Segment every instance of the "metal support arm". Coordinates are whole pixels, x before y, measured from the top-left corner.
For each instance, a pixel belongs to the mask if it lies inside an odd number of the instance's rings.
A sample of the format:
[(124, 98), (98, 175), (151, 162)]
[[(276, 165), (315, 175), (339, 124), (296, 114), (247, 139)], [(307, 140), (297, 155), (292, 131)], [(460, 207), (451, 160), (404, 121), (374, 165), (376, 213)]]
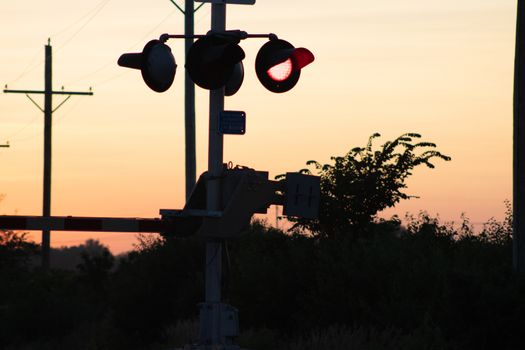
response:
[(250, 34), (244, 31), (240, 30), (230, 30), (220, 31), (212, 30), (205, 34), (196, 34), (192, 35), (178, 34), (162, 34), (159, 38), (160, 42), (165, 42), (170, 39), (182, 39), (191, 38), (196, 39), (205, 37), (209, 35), (218, 35), (232, 37), (236, 39), (242, 40), (250, 38), (267, 38), (271, 40), (278, 39), (277, 35), (272, 33), (264, 34)]

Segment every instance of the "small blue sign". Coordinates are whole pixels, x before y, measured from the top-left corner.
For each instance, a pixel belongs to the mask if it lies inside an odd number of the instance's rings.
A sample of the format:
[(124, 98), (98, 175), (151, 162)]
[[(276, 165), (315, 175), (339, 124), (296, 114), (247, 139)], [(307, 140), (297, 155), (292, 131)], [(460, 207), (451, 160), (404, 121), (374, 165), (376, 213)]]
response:
[(219, 134), (226, 134), (241, 135), (245, 134), (246, 128), (246, 113), (242, 111), (223, 111), (219, 112), (218, 123)]

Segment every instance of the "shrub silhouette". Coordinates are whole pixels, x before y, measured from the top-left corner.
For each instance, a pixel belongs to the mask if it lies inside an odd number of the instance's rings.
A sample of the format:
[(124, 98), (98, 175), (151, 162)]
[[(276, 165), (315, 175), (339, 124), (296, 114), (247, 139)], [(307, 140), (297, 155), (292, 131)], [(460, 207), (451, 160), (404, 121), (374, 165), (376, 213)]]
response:
[[(436, 144), (428, 142), (415, 142), (422, 136), (415, 133), (406, 133), (392, 141), (388, 141), (376, 150), (373, 146), (373, 141), (381, 135), (377, 133), (371, 135), (366, 146), (354, 148), (343, 157), (332, 157), (334, 164), (321, 164), (316, 161), (308, 161), (307, 165), (314, 167), (317, 173), (321, 178), (321, 197), (319, 218), (315, 220), (307, 220), (303, 219), (295, 220), (294, 228), (304, 229), (316, 235), (331, 235), (342, 233), (357, 236), (370, 230), (369, 225), (379, 211), (393, 206), (401, 200), (414, 197), (403, 192), (406, 187), (406, 180), (412, 173), (413, 169), (421, 165), (434, 168), (432, 161), (439, 158), (448, 162), (451, 158), (435, 150)], [(303, 173), (312, 173), (310, 169), (302, 169)]]

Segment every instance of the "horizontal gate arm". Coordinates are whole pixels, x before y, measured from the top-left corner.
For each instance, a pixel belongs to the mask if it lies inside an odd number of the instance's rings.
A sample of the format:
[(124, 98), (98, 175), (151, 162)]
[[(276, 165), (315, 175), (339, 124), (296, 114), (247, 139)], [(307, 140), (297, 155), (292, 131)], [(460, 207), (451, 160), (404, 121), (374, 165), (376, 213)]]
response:
[(56, 231), (76, 231), (99, 232), (164, 232), (167, 228), (167, 222), (159, 218), (120, 218), (96, 217), (50, 216), (52, 217), (9, 215), (0, 215), (0, 230), (42, 230), (46, 229)]

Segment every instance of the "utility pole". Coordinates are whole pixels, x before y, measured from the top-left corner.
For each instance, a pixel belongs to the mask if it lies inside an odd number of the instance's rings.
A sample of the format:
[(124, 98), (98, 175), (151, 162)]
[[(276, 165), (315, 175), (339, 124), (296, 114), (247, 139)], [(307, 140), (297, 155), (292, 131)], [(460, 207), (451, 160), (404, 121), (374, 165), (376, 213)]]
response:
[[(80, 92), (58, 91), (53, 91), (52, 86), (52, 47), (48, 38), (48, 43), (45, 47), (45, 85), (43, 91), (31, 90), (14, 90), (4, 89), (3, 93), (21, 93), (26, 95), (30, 100), (34, 104), (44, 113), (44, 161), (43, 184), (43, 217), (49, 217), (51, 214), (51, 167), (52, 145), (52, 114), (59, 108), (73, 95), (93, 95), (93, 92)], [(42, 268), (45, 270), (49, 269), (50, 261), (50, 230), (45, 228), (42, 231)], [(44, 110), (29, 96), (32, 94), (44, 94)], [(53, 109), (52, 104), (52, 97), (54, 94), (67, 96), (57, 107)]]
[[(185, 165), (186, 177), (185, 181), (186, 189), (186, 200), (188, 200), (190, 196), (196, 181), (196, 165), (195, 116), (195, 86), (188, 73), (186, 70), (185, 77)], [(194, 34), (194, 1), (185, 0), (185, 35), (188, 35), (185, 39), (185, 50), (186, 56), (194, 41), (192, 37)]]
[(513, 143), (513, 262), (514, 268), (518, 273), (525, 273), (525, 51), (525, 2), (518, 0), (517, 7), (516, 43), (515, 54), (514, 91)]
[(9, 142), (4, 143), (6, 144), (0, 144), (0, 148), (9, 148), (10, 147)]
[[(188, 200), (195, 185), (196, 179), (196, 163), (195, 108), (195, 85), (186, 70), (185, 77), (185, 190), (186, 200)], [(193, 44), (194, 26), (194, 13), (205, 3), (201, 3), (197, 8), (194, 8), (194, 1), (185, 0), (184, 10), (173, 0), (169, 0), (184, 14), (185, 20), (185, 49), (186, 57), (189, 50)]]

